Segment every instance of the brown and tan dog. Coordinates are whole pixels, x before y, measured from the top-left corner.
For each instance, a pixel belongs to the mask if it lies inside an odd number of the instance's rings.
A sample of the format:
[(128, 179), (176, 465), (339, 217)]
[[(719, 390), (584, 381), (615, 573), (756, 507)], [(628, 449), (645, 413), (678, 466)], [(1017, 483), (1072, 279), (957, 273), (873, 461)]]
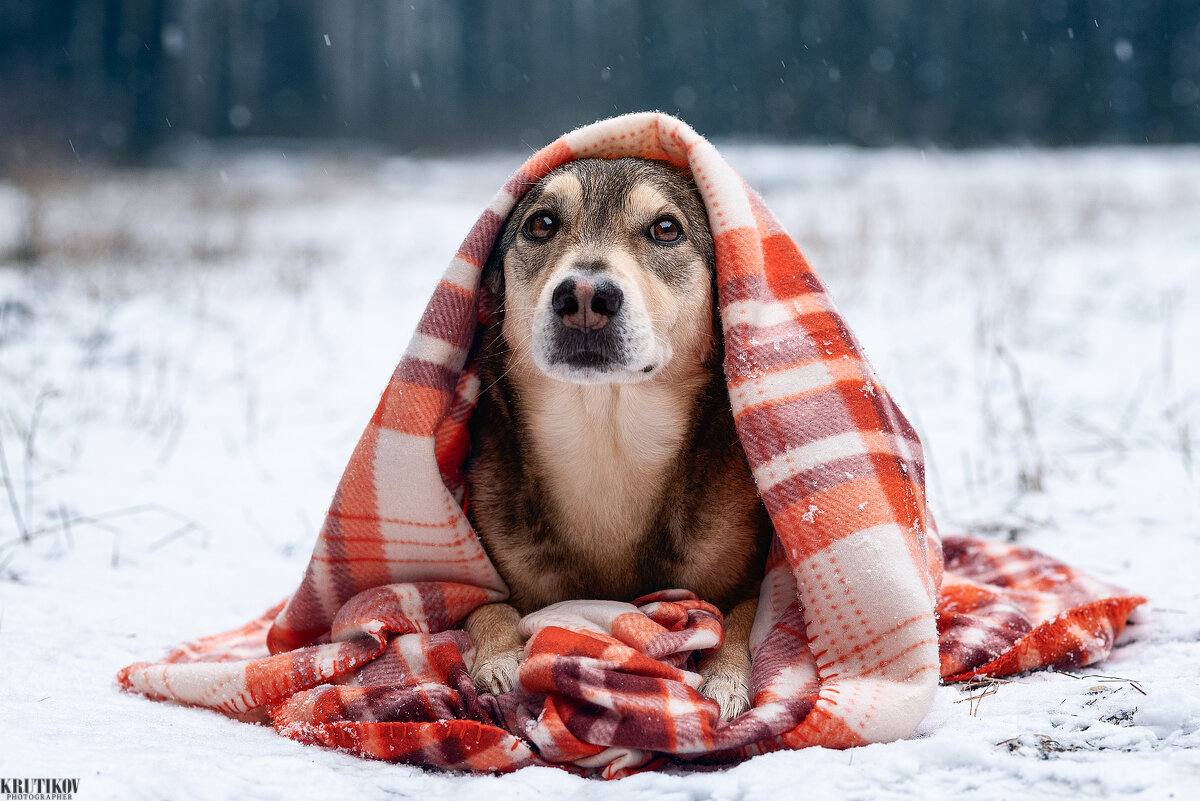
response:
[(480, 690), (500, 692), (513, 686), (523, 646), (516, 626), (521, 615), (568, 598), (627, 600), (663, 588), (688, 588), (726, 612), (726, 640), (721, 650), (701, 662), (702, 692), (717, 701), (726, 719), (747, 708), (750, 664), (748, 640), (772, 529), (735, 430), (721, 366), (722, 344), (714, 297), (714, 248), (704, 207), (689, 174), (660, 161), (579, 159), (554, 170), (529, 191), (512, 212), (483, 276), (501, 306), (481, 351), (481, 396), (472, 424), (473, 453), (468, 468), (469, 516), (511, 592), (509, 603), (481, 606), (465, 623), (478, 648), (472, 675)]

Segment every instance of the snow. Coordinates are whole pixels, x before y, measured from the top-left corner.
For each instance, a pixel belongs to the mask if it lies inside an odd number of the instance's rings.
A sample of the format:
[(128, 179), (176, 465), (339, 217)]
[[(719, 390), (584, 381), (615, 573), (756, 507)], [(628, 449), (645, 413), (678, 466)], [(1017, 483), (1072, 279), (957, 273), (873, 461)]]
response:
[[(880, 374), (928, 443), (930, 488), (942, 529), (1015, 539), (1150, 597), (1106, 663), (1074, 672), (1040, 672), (985, 686), (947, 686), (912, 739), (840, 752), (821, 749), (765, 755), (724, 771), (656, 771), (609, 784), (539, 767), (500, 777), (439, 774), (299, 745), (266, 728), (119, 693), (112, 676), (128, 662), (153, 658), (181, 640), (239, 626), (284, 596), (297, 584), (334, 485), (435, 283), (474, 219), (523, 156), (515, 153), (445, 160), (320, 153), (191, 154), (177, 169), (45, 175), (0, 185), (0, 430), (12, 497), (0, 496), (0, 777), (81, 777), (79, 798), (295, 798), (343, 796), (649, 798), (912, 798), (1189, 797), (1200, 781), (1200, 589), (1200, 464), (1197, 457), (1200, 320), (1200, 149), (885, 153), (744, 145), (725, 148), (728, 159), (764, 196), (822, 274)], [(34, 269), (16, 264), (18, 250), (39, 255)]]

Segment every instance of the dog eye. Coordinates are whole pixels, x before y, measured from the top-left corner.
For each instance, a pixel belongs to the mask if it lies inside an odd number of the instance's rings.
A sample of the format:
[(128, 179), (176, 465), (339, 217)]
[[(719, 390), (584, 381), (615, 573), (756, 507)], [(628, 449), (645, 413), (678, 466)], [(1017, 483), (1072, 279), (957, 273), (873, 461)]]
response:
[(675, 242), (682, 238), (682, 231), (681, 227), (677, 221), (670, 217), (665, 216), (659, 218), (652, 223), (649, 231), (651, 238), (658, 242), (669, 243)]
[(556, 216), (548, 212), (537, 212), (527, 220), (522, 229), (527, 238), (538, 240), (544, 240), (553, 237), (557, 232), (560, 226), (560, 221)]

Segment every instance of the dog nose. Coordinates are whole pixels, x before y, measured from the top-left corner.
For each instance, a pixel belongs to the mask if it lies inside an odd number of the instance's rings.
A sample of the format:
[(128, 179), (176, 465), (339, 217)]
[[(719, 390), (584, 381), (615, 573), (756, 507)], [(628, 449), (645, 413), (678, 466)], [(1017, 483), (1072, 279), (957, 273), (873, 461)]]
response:
[(602, 328), (620, 311), (623, 301), (623, 294), (617, 285), (607, 279), (566, 278), (556, 287), (552, 295), (552, 309), (567, 327), (586, 332)]

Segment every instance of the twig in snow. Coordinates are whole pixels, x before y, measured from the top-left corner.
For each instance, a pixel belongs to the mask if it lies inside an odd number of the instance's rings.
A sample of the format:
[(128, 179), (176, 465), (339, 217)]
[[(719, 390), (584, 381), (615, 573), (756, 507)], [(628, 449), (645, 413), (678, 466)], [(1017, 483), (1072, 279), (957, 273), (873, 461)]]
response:
[(3, 430), (0, 428), (0, 476), (4, 483), (8, 497), (11, 511), (20, 538), (15, 541), (28, 542), (30, 538), (29, 533), (25, 526), (19, 502), (8, 465), (4, 444)]
[(978, 505), (978, 493), (976, 492), (974, 471), (968, 451), (964, 451), (960, 452), (963, 468), (963, 472), (966, 492), (972, 508)]
[(156, 541), (147, 546), (147, 551), (155, 551), (175, 540), (180, 538), (200, 528), (195, 522), (189, 522)]
[(182, 414), (177, 410), (173, 410), (170, 414), (170, 421), (165, 441), (157, 457), (157, 464), (162, 467), (169, 463), (180, 441), (184, 425)]
[[(147, 503), (118, 509), (94, 515), (78, 515), (68, 518), (61, 514), (65, 507), (60, 507), (60, 522), (27, 532), (27, 539), (44, 536), (66, 529), (75, 524), (85, 524), (92, 525), (112, 531), (119, 531), (105, 524), (106, 521), (148, 512), (155, 512), (173, 519), (186, 526), (192, 526), (197, 529), (204, 528), (180, 513), (154, 503)], [(12, 545), (13, 542), (0, 544), (0, 548)]]
[(1193, 476), (1193, 451), (1190, 422), (1186, 420), (1179, 425), (1179, 440), (1180, 450), (1185, 470), (1189, 478)]
[(1125, 683), (1144, 696), (1149, 694), (1142, 688), (1141, 688), (1137, 681), (1126, 678), (1120, 677), (1107, 676), (1098, 674), (1090, 674), (1080, 678), (1094, 678), (1102, 682), (1119, 683)]
[(59, 509), (59, 516), (66, 544), (69, 550), (74, 547), (74, 539), (71, 527), (71, 521), (68, 516), (68, 512), (65, 504), (60, 504)]
[(960, 703), (967, 702), (970, 715), (976, 717), (983, 699), (997, 693), (1000, 685), (1010, 683), (1010, 680), (988, 677), (980, 679), (973, 679), (960, 686), (963, 691), (972, 693), (966, 697), (953, 703)]
[(181, 525), (163, 537), (148, 546), (149, 551), (157, 550), (193, 531), (207, 531), (200, 524), (174, 511), (156, 504), (144, 504), (93, 515), (83, 515), (69, 516), (65, 506), (59, 506), (59, 522), (25, 533), (25, 537), (0, 543), (0, 555), (6, 548), (10, 551), (0, 562), (0, 572), (11, 561), (16, 552), (15, 546), (26, 543), (37, 537), (48, 536), (60, 531), (73, 546), (73, 526), (82, 524), (98, 528), (112, 535), (113, 539), (110, 563), (115, 568), (121, 564), (120, 539), (124, 532), (120, 527), (112, 525), (109, 521), (147, 512), (155, 512), (177, 520)]
[(27, 519), (33, 519), (33, 486), (32, 477), (36, 451), (35, 444), (38, 429), (43, 408), (47, 400), (57, 396), (57, 392), (45, 386), (37, 396), (26, 435), (23, 460), (24, 497), (23, 516)]
[(1094, 679), (1104, 683), (1128, 683), (1133, 689), (1145, 696), (1148, 694), (1136, 681), (1125, 677), (1120, 677), (1102, 674), (1076, 674), (1064, 671), (1059, 673), (1077, 680)]
[(1163, 324), (1163, 332), (1161, 354), (1164, 386), (1169, 389), (1174, 385), (1174, 344), (1176, 299), (1174, 295), (1169, 293), (1163, 293), (1161, 301)]
[(995, 353), (1008, 368), (1018, 406), (1022, 419), (1022, 427), (1029, 446), (1032, 465), (1028, 466), (1029, 470), (1022, 467), (1018, 476), (1019, 485), (1022, 490), (1040, 492), (1044, 490), (1045, 461), (1038, 438), (1031, 401), (1025, 388), (1021, 370), (1017, 361), (1003, 344), (997, 343), (994, 347)]
[(1130, 431), (1143, 403), (1149, 392), (1150, 378), (1150, 370), (1143, 372), (1136, 384), (1133, 392), (1120, 418), (1117, 431)]

